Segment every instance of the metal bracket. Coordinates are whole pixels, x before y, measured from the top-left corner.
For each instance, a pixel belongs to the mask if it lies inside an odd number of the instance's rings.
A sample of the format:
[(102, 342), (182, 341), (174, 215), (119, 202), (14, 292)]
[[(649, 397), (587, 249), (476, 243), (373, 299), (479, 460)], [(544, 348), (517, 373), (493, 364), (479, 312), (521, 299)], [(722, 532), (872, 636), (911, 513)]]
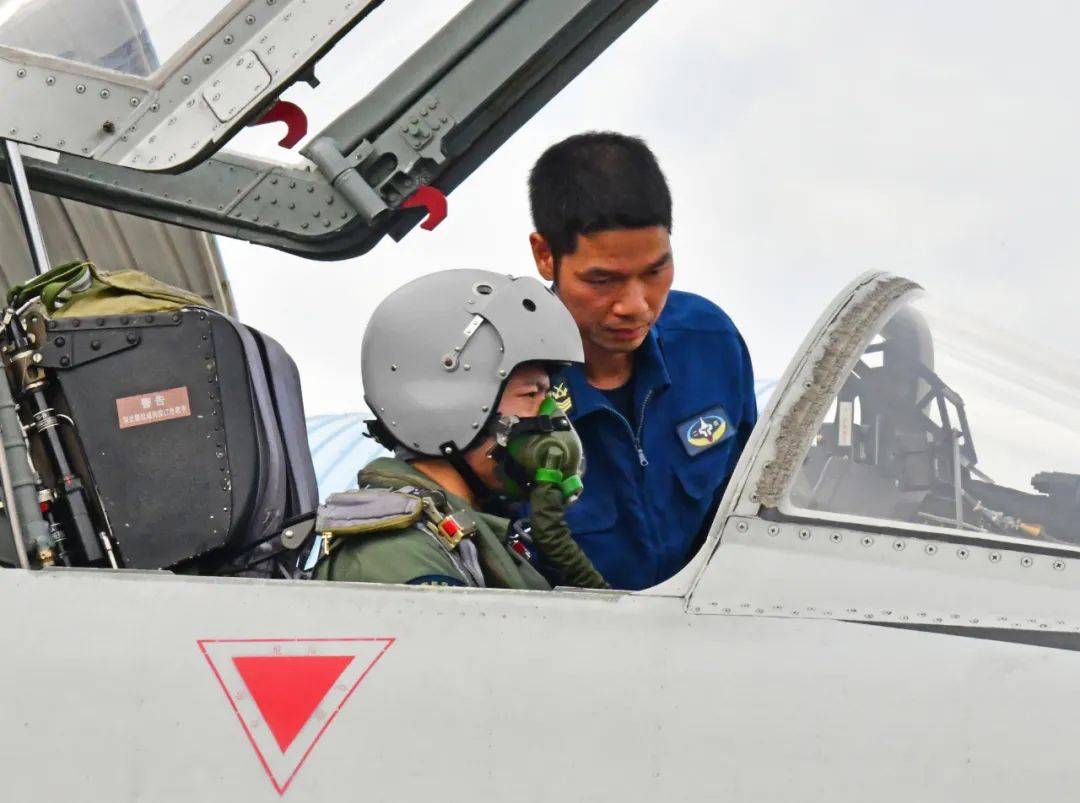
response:
[(280, 535), (280, 543), (287, 549), (296, 549), (302, 546), (305, 541), (311, 536), (314, 531), (316, 520), (315, 516), (313, 515), (308, 518), (302, 520), (284, 529)]
[(360, 174), (357, 169), (363, 156), (371, 153), (371, 147), (365, 142), (351, 155), (347, 157), (341, 154), (335, 142), (325, 136), (312, 142), (305, 150), (305, 155), (314, 162), (331, 186), (343, 195), (358, 212), (362, 220), (370, 225), (389, 210), (388, 206), (373, 188)]
[(371, 146), (365, 141), (351, 154), (351, 158), (358, 161), (360, 171), (366, 180), (388, 205), (398, 207), (420, 187), (430, 184), (448, 159), (444, 151), (445, 138), (457, 123), (453, 116), (435, 96), (427, 95), (401, 116), (398, 125), (387, 129)]
[[(58, 333), (73, 332), (80, 332), (84, 333), (114, 329), (129, 330), (127, 329), (172, 326), (176, 326), (182, 323), (183, 317), (180, 311), (174, 312), (163, 312), (106, 316), (91, 318), (70, 317), (49, 319), (44, 322), (45, 329), (50, 336)], [(36, 315), (30, 318), (31, 326), (37, 326), (39, 320)]]
[(183, 322), (180, 312), (133, 315), (104, 316), (95, 318), (64, 318), (43, 320), (35, 314), (29, 321), (29, 328), (41, 359), (34, 364), (44, 367), (58, 369), (73, 368), (116, 353), (136, 347), (141, 343), (142, 337), (132, 330), (141, 328), (177, 326)]
[(141, 337), (132, 333), (125, 335), (122, 331), (113, 330), (83, 334), (58, 335), (39, 350), (42, 356), (41, 366), (52, 368), (73, 368), (136, 346), (141, 342)]
[(41, 331), (35, 332), (41, 356), (40, 365), (46, 368), (74, 368), (117, 353), (134, 348), (144, 340), (132, 329), (165, 326), (179, 326), (182, 318), (178, 313), (156, 313), (144, 315), (119, 315), (95, 318), (60, 318), (45, 325), (49, 332)]

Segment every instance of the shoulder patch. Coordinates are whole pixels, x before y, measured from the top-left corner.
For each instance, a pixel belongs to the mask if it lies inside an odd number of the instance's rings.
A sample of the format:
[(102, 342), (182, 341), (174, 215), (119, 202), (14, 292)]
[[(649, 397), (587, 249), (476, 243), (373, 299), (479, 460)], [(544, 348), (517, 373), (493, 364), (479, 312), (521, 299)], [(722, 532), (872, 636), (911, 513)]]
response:
[(412, 585), (436, 586), (451, 587), (465, 587), (466, 583), (457, 578), (445, 575), (437, 574), (430, 574), (417, 577), (410, 580), (405, 584)]
[(677, 436), (689, 455), (694, 456), (731, 438), (736, 433), (723, 406), (716, 405), (678, 424), (676, 428)]
[(552, 389), (551, 393), (556, 405), (561, 412), (566, 413), (572, 408), (573, 403), (566, 381), (559, 381)]

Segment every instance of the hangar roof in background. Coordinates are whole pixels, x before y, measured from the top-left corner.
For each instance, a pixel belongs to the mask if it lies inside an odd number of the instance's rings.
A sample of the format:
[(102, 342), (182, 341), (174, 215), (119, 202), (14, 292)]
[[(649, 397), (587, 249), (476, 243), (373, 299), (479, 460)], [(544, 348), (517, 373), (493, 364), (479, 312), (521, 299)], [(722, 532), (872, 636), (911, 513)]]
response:
[[(47, 251), (53, 266), (77, 259), (89, 259), (105, 270), (136, 268), (170, 284), (189, 290), (203, 297), (210, 307), (235, 315), (235, 306), (213, 235), (34, 192), (34, 202), (41, 224)], [(14, 200), (8, 187), (0, 187), (0, 281), (5, 292), (10, 285), (29, 280), (34, 274)]]

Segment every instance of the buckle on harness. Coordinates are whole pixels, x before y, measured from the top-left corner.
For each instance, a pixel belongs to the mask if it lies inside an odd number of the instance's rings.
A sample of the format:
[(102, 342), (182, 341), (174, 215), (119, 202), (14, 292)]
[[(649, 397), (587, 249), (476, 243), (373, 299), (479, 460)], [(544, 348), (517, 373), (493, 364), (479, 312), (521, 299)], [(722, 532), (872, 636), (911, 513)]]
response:
[(423, 501), (424, 510), (434, 527), (435, 533), (450, 549), (455, 549), (462, 539), (473, 536), (477, 529), (475, 523), (464, 525), (451, 514), (443, 515), (438, 509), (434, 501), (429, 497), (424, 496)]
[(452, 515), (447, 515), (437, 526), (439, 534), (447, 543), (451, 548), (455, 548), (465, 536), (465, 531)]

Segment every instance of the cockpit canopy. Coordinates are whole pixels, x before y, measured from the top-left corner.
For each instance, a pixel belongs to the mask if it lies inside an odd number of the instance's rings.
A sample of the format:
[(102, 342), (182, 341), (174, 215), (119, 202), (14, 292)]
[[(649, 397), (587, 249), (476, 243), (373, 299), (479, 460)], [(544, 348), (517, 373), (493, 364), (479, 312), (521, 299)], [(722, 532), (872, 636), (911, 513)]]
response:
[(139, 78), (150, 78), (186, 47), (197, 41), (198, 37), (230, 4), (228, 0), (6, 0), (0, 4), (0, 46), (67, 61), (79, 66), (104, 69)]
[(241, 0), (0, 0), (0, 129), (5, 137), (47, 149), (146, 171), (178, 171), (197, 162), (216, 149), (306, 69), (380, 0), (275, 0), (256, 2)]

